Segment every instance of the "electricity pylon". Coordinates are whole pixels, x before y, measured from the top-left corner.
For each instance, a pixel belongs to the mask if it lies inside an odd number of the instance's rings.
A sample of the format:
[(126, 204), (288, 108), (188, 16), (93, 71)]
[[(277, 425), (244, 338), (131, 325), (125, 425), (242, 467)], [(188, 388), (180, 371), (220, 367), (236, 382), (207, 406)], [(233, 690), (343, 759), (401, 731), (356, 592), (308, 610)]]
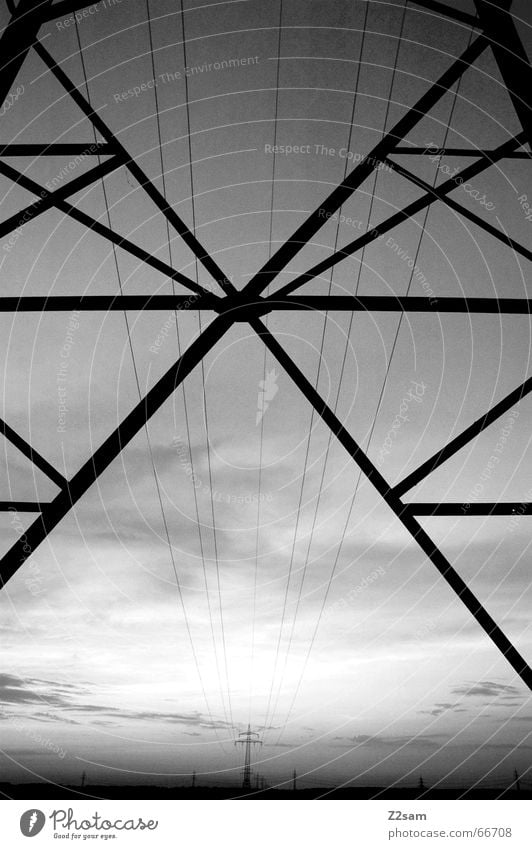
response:
[[(404, 105), (404, 113), (239, 291), (48, 49), (46, 37), (39, 39), (40, 29), (68, 10), (70, 14), (90, 4), (86, 0), (5, 0), (10, 17), (0, 36), (0, 104), (4, 103), (28, 55), (34, 54), (104, 141), (65, 144), (44, 138), (44, 143), (12, 143), (17, 125), (11, 126), (11, 135), (0, 138), (0, 174), (37, 198), (24, 209), (0, 221), (0, 236), (14, 235), (30, 222), (54, 208), (194, 294), (86, 295), (77, 290), (63, 296), (0, 295), (0, 313), (53, 312), (73, 309), (107, 313), (115, 310), (209, 310), (217, 315), (69, 479), (1, 418), (0, 434), (14, 445), (58, 487), (51, 501), (0, 501), (0, 511), (23, 511), (37, 516), (0, 559), (0, 588), (6, 584), (236, 322), (248, 323), (425, 555), (527, 687), (532, 690), (532, 669), (418, 520), (422, 516), (464, 516), (464, 504), (446, 501), (403, 500), (404, 496), (532, 392), (532, 375), (397, 483), (388, 481), (260, 318), (273, 311), (319, 311), (532, 315), (532, 298), (292, 294), (433, 204), (448, 207), (516, 253), (532, 261), (532, 250), (451, 197), (459, 186), (507, 159), (532, 160), (532, 69), (510, 10), (511, 0), (473, 0), (474, 13), (437, 0), (411, 0), (439, 17), (476, 33), (461, 55), (449, 56), (449, 64), (415, 101)], [(427, 149), (416, 147), (407, 138), (486, 51), (491, 52), (520, 126), (516, 135), (501, 139), (496, 147), (441, 148), (438, 154), (473, 158), (435, 188), (395, 160), (406, 156), (421, 156)], [(115, 231), (68, 200), (123, 166), (221, 289), (216, 294)], [(331, 217), (339, 212), (382, 162), (424, 193), (408, 204), (269, 294), (265, 293)], [(51, 191), (9, 163), (11, 157), (62, 156), (75, 153), (105, 158), (86, 172)], [(467, 516), (532, 515), (532, 501), (467, 504)], [(10, 133), (11, 115), (4, 116), (2, 133)]]
[(247, 731), (239, 733), (238, 738), (235, 742), (235, 746), (242, 744), (244, 747), (244, 764), (242, 788), (245, 790), (251, 790), (251, 749), (253, 745), (262, 745), (262, 743), (257, 732), (252, 732), (248, 723)]

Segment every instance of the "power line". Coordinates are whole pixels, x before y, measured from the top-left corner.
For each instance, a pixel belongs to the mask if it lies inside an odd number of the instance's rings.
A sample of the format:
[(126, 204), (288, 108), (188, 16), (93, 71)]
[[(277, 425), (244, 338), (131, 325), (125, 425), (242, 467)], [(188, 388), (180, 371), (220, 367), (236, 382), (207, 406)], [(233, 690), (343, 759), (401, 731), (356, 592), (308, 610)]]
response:
[[(152, 447), (147, 422), (144, 426), (152, 471), (156, 487), (157, 496), (173, 572), (185, 622), (185, 626), (189, 640), (194, 661), (200, 684), (209, 716), (212, 721), (212, 714), (207, 696), (190, 626), (188, 615), (172, 547), (166, 515), (164, 509), (159, 481), (155, 466)], [(127, 311), (124, 309), (123, 313), (134, 374), (139, 400), (142, 397), (138, 372), (131, 335)], [(77, 19), (75, 23), (76, 34), (87, 99), (90, 104), (90, 94), (84, 56), (80, 37)], [(124, 293), (115, 244), (113, 242), (112, 247), (115, 268), (120, 294)], [(108, 224), (111, 229), (111, 218), (106, 187), (103, 178), (101, 183)], [(93, 133), (95, 144), (97, 141), (96, 130), (93, 125)], [(98, 156), (99, 162), (102, 157)]]
[[(346, 522), (344, 526), (339, 545), (327, 585), (325, 595), (304, 664), (298, 683), (295, 696), (291, 702), (288, 717), (291, 713), (302, 682), (302, 678), (314, 643), (336, 569), (347, 531), (363, 472), (359, 471)], [(375, 414), (370, 431), (366, 448), (366, 452), (371, 442), (391, 365), (403, 316), (401, 314), (395, 334), (394, 340), (383, 383), (380, 393)], [(409, 293), (426, 226), (430, 207), (428, 207), (425, 213), (415, 257), (408, 284), (406, 294)], [(448, 136), (458, 96), (461, 81), (461, 77), (457, 82), (446, 127), (444, 139), (442, 147), (446, 146)], [(348, 333), (339, 387), (334, 409), (336, 413), (339, 392), (347, 354), (349, 337)], [(358, 293), (365, 248), (364, 246), (359, 269), (356, 288), (356, 295)], [(332, 433), (329, 433), (329, 437), (326, 455), (327, 459), (332, 439)], [(471, 28), (468, 44), (469, 46), (473, 37), (474, 32)], [(325, 464), (320, 486), (320, 497), (324, 478)], [(286, 723), (285, 723), (278, 738), (277, 743), (281, 739)], [(383, 133), (386, 131), (386, 125), (388, 114), (387, 109)], [(313, 524), (313, 529), (319, 504), (319, 497)], [(310, 554), (310, 544), (306, 555)], [(437, 174), (433, 184), (437, 183)], [(351, 322), (355, 315), (351, 314)], [(405, 10), (408, 1), (405, 1)], [(369, 216), (368, 218), (368, 230), (369, 228)], [(389, 100), (391, 100), (391, 91)]]
[[(204, 357), (201, 361), (201, 368), (203, 403), (203, 408), (205, 423), (208, 470), (213, 541), (220, 623), (221, 640), (222, 644), (227, 694), (227, 701), (230, 723), (234, 727), (230, 689), (222, 595), (218, 551), (218, 547), (212, 478), (212, 469), (210, 451), (210, 442), (208, 410), (205, 381), (205, 370)], [(188, 82), (188, 77), (186, 73), (184, 78), (187, 128), (192, 220), (192, 230), (195, 236), (196, 230), (196, 220), (194, 186), (192, 159), (191, 127)], [(182, 30), (184, 68), (187, 67), (186, 35), (183, 0), (180, 0), (181, 26)], [(199, 284), (198, 260), (196, 256), (195, 261), (196, 280)], [(198, 322), (200, 334), (202, 331), (201, 312), (198, 310)]]
[[(272, 723), (276, 711), (286, 670), (288, 658), (294, 635), (295, 627), (309, 560), (309, 553), (315, 527), (318, 507), (321, 497), (322, 488), (331, 440), (330, 433), (320, 485), (318, 489), (317, 501), (310, 533), (308, 546), (297, 599), (282, 673), (272, 714)], [(360, 76), (361, 72), (370, 2), (366, 2), (359, 58), (355, 80), (354, 91), (347, 145), (347, 150), (350, 151), (354, 124)], [(328, 309), (324, 317), (318, 363), (318, 367), (315, 388), (319, 385), (320, 374), (326, 333), (328, 325)], [(310, 420), (303, 476), (300, 494), (300, 506), (302, 498), (310, 444), (312, 437), (315, 411), (312, 407)], [(337, 219), (333, 252), (337, 250), (341, 223), (340, 209)], [(328, 295), (331, 294), (335, 267), (332, 267), (328, 287)], [(291, 563), (293, 558), (297, 531), (297, 524), (296, 524), (291, 557)], [(352, 314), (346, 341), (346, 355), (348, 346), (353, 314)], [(347, 174), (349, 161), (347, 156), (344, 167), (344, 179)], [(337, 398), (339, 393), (341, 382), (340, 377)]]
[[(263, 448), (265, 415), (262, 409), (260, 424), (260, 440), (258, 478), (258, 490), (255, 543), (255, 558), (253, 592), (252, 633), (252, 644), (248, 719), (251, 720), (253, 686), (254, 682), (255, 634), (256, 620), (256, 605), (258, 574), (258, 560), (259, 552), (262, 480)], [(276, 82), (274, 104), (274, 118), (273, 125), (274, 129), (270, 207), (268, 249), (268, 260), (272, 254), (273, 226), (274, 201), (275, 193), (276, 151), (277, 140), (279, 95), (280, 89), (280, 60), (282, 37), (283, 0), (279, 1), (279, 9), (277, 51)], [(265, 387), (266, 377), (266, 367), (268, 351), (264, 345), (262, 370), (263, 378), (262, 386)], [(265, 295), (269, 295), (270, 285), (265, 291)], [(268, 316), (265, 316), (265, 323), (268, 327)]]
[[(198, 499), (196, 489), (193, 484), (194, 478), (194, 461), (191, 442), (190, 425), (185, 383), (181, 384), (185, 423), (192, 475), (191, 480), (202, 567), (202, 571), (210, 626), (210, 633), (213, 647), (222, 707), (227, 722), (228, 718), (225, 706), (225, 699), (219, 666), (212, 608), (208, 582), (202, 528), (200, 520)], [(154, 97), (163, 193), (164, 197), (168, 199), (163, 154), (163, 149), (157, 87), (154, 86)], [(149, 0), (146, 0), (146, 6), (150, 52), (153, 77), (156, 78), (155, 56), (150, 8)], [(173, 267), (173, 255), (168, 217), (165, 221), (169, 262)], [(174, 315), (178, 354), (181, 355), (181, 343), (177, 310), (174, 310)], [(172, 278), (171, 283), (173, 296), (175, 293), (175, 282)], [(217, 739), (218, 739), (218, 729), (214, 726)]]
[[(400, 314), (388, 362), (382, 387), (379, 396), (375, 415), (369, 436), (366, 451), (369, 449), (384, 395), (394, 355), (403, 321), (403, 314)], [(414, 258), (406, 291), (405, 296), (409, 295), (423, 240), (431, 208), (429, 205), (425, 210), (419, 239)], [(448, 122), (445, 131), (444, 139), (442, 145), (445, 149), (447, 141), (462, 78), (459, 78), (457, 82)], [(474, 31), (471, 29), (468, 45), (470, 45)], [(434, 188), (437, 182), (438, 172), (437, 170), (433, 185)], [(357, 482), (357, 489), (361, 476), (361, 472)]]
[[(292, 644), (296, 622), (309, 562), (310, 553), (321, 496), (322, 488), (332, 437), (330, 432), (315, 509), (302, 574), (285, 661), (283, 676), (287, 666), (288, 653)], [(386, 130), (393, 91), (406, 15), (407, 0), (405, 0), (402, 11), (400, 28), (397, 40), (386, 110), (383, 125), (382, 137), (384, 137)], [(350, 131), (347, 149), (350, 149), (351, 137), (355, 114), (359, 81), (364, 47), (364, 40), (367, 26), (369, 7), (369, 1), (366, 5), (360, 56), (355, 87)], [(318, 369), (315, 387), (317, 389), (319, 381), (324, 343), (329, 312), (325, 312)], [(349, 342), (352, 322), (350, 322), (344, 354), (335, 407), (335, 412), (339, 397)], [(379, 173), (377, 169), (374, 175), (370, 205), (368, 216), (368, 230), (374, 201)], [(307, 461), (315, 412), (312, 407), (309, 437), (307, 443)], [(358, 277), (356, 287), (357, 295), (364, 258), (364, 250), (359, 263)], [(333, 251), (337, 249), (341, 217), (338, 215), (335, 243)], [(331, 294), (334, 271), (332, 267), (327, 294)], [(346, 157), (344, 180), (348, 169), (348, 162)], [(281, 679), (277, 696), (278, 701), (283, 679)], [(342, 542), (346, 532), (347, 524), (343, 530)], [(300, 497), (302, 497), (304, 482), (303, 478)], [(347, 516), (351, 517), (352, 505)], [(283, 736), (281, 731), (278, 740)]]

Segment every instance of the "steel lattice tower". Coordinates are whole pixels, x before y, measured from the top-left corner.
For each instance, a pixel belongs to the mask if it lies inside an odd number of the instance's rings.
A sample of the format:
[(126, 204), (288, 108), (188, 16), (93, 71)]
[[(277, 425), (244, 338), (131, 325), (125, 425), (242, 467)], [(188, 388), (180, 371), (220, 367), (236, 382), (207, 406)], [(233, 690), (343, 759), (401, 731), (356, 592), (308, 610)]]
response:
[(252, 732), (249, 723), (246, 732), (240, 732), (239, 737), (235, 742), (235, 746), (242, 745), (244, 748), (244, 763), (242, 788), (245, 790), (251, 790), (251, 750), (254, 745), (260, 746), (262, 743), (257, 732)]
[[(3, 587), (106, 469), (236, 322), (245, 322), (269, 350), (470, 613), (526, 685), (532, 690), (532, 669), (419, 522), (418, 516), (461, 516), (461, 504), (445, 502), (414, 502), (403, 499), (407, 493), (532, 391), (531, 376), (397, 484), (391, 486), (262, 320), (271, 311), (331, 310), (410, 313), (532, 314), (532, 298), (458, 297), (430, 298), (409, 296), (311, 296), (297, 293), (300, 287), (434, 203), (444, 204), (529, 261), (532, 251), (449, 196), (458, 183), (472, 179), (506, 158), (530, 160), (532, 137), (532, 71), (511, 14), (509, 0), (474, 0), (475, 14), (460, 11), (435, 0), (416, 0), (416, 5), (472, 27), (476, 34), (468, 48), (454, 61), (310, 215), (239, 292), (143, 170), (38, 38), (42, 24), (88, 6), (78, 0), (8, 1), (11, 18), (0, 40), (0, 103), (5, 100), (29, 52), (33, 50), (103, 139), (94, 146), (93, 155), (107, 157), (86, 173), (55, 190), (48, 190), (4, 160), (8, 158), (84, 153), (93, 142), (78, 144), (10, 144), (4, 137), (0, 144), (0, 173), (38, 198), (21, 211), (0, 222), (0, 233), (6, 236), (54, 208), (191, 291), (191, 295), (34, 296), (0, 297), (0, 311), (14, 313), (80, 310), (84, 311), (213, 310), (217, 315), (69, 480), (55, 468), (5, 421), (0, 420), (0, 432), (55, 484), (59, 491), (48, 503), (1, 501), (0, 508), (38, 514), (34, 521), (0, 560), (0, 577)], [(448, 149), (446, 153), (470, 157), (472, 162), (435, 189), (389, 156), (412, 156), (424, 151), (400, 143), (487, 49), (492, 51), (520, 124), (521, 132), (493, 149)], [(69, 198), (119, 167), (125, 167), (220, 288), (215, 295), (129, 239), (122, 237), (72, 204)], [(288, 264), (376, 169), (383, 162), (423, 191), (423, 195), (268, 296), (263, 295)], [(479, 502), (470, 505), (469, 516), (493, 516), (532, 513), (532, 503)], [(249, 781), (249, 750), (255, 740), (249, 728), (240, 741), (247, 749), (244, 782)], [(3, 117), (3, 133), (8, 132), (9, 121)]]

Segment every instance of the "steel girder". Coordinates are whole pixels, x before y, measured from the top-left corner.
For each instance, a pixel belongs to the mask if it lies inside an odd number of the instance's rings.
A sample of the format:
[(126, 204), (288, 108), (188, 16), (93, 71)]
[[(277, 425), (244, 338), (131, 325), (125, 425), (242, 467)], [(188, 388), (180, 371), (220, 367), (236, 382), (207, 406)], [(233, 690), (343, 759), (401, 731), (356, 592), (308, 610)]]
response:
[[(456, 175), (464, 182), (504, 158), (530, 159), (532, 152), (519, 149), (531, 140), (531, 110), (527, 95), (532, 89), (532, 72), (505, 0), (475, 0), (476, 17), (431, 0), (415, 0), (417, 6), (480, 30), (480, 34), (416, 103), (263, 266), (242, 290), (237, 292), (225, 274), (136, 163), (37, 38), (41, 23), (85, 7), (88, 3), (21, 0), (16, 8), (9, 2), (12, 17), (0, 40), (3, 62), (0, 72), (0, 90), (5, 98), (29, 50), (33, 48), (103, 138), (103, 143), (80, 145), (0, 145), (0, 173), (40, 196), (27, 210), (24, 223), (20, 213), (0, 224), (2, 236), (54, 207), (195, 293), (189, 296), (125, 296), (0, 297), (0, 312), (83, 310), (208, 310), (217, 313), (213, 320), (191, 344), (69, 481), (5, 422), (0, 419), (0, 431), (60, 488), (50, 503), (0, 502), (0, 511), (13, 509), (39, 513), (36, 520), (0, 560), (0, 581), (4, 586), (47, 536), (235, 322), (247, 321), (351, 456), (425, 554), (528, 687), (532, 690), (532, 670), (415, 518), (420, 515), (457, 515), (463, 506), (451, 503), (406, 503), (403, 496), (532, 390), (531, 376), (398, 484), (390, 485), (259, 318), (274, 310), (336, 310), (506, 314), (531, 314), (532, 299), (502, 298), (433, 298), (390, 296), (289, 296), (293, 291), (430, 205), (440, 200), (530, 260), (531, 252), (448, 197), (457, 184), (456, 177), (434, 189), (388, 157), (424, 152), (399, 143), (486, 49), (491, 46), (523, 131), (494, 150), (475, 151), (449, 148), (447, 154), (474, 156), (476, 160)], [(68, 197), (120, 166), (127, 168), (222, 290), (222, 296), (210, 292), (127, 239), (100, 224), (68, 202)], [(262, 295), (289, 262), (377, 167), (383, 161), (425, 190), (426, 194), (269, 296)], [(43, 156), (86, 151), (90, 146), (94, 155), (106, 155), (110, 158), (68, 185), (50, 192), (1, 160), (6, 156)], [(478, 503), (471, 506), (470, 515), (506, 515), (532, 512), (532, 504)]]

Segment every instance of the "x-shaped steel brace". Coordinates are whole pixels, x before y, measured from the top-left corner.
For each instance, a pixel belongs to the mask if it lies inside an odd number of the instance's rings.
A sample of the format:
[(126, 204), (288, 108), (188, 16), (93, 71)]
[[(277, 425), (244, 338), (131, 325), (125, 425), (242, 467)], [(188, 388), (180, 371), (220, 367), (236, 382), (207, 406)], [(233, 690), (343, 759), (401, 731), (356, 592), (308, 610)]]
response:
[[(43, 511), (0, 561), (0, 579), (3, 586), (197, 365), (237, 321), (246, 321), (285, 370), (439, 572), (528, 687), (532, 690), (532, 671), (530, 667), (415, 518), (416, 513), (437, 513), (444, 505), (427, 505), (434, 510), (420, 508), (402, 501), (400, 496), (423, 478), (532, 389), (530, 379), (395, 487), (390, 485), (260, 319), (278, 300), (373, 240), (386, 231), (452, 190), (451, 181), (426, 195), (275, 293), (270, 299), (261, 296), (291, 260), (322, 226), (327, 217), (336, 212), (371, 173), (379, 161), (385, 161), (405, 135), (454, 83), (490, 42), (481, 34), (427, 92), (374, 148), (266, 263), (241, 292), (237, 291), (223, 272), (136, 164), (41, 44), (35, 41), (32, 46), (115, 152), (116, 161), (94, 170), (98, 176), (111, 171), (118, 163), (126, 165), (171, 224), (223, 290), (225, 296), (214, 295), (181, 275), (180, 282), (207, 298), (218, 315), (197, 337), (70, 480), (66, 481), (60, 473), (50, 473), (49, 464), (3, 422), (3, 432), (59, 485), (59, 493), (47, 505), (35, 505)], [(42, 194), (34, 214), (55, 206), (151, 264), (149, 256), (140, 256), (135, 245), (87, 219), (81, 220), (79, 211), (65, 202), (69, 191)], [(461, 172), (462, 178), (470, 178), (506, 155), (514, 153), (529, 138), (524, 131)], [(11, 74), (20, 66), (19, 54), (12, 51)], [(29, 187), (29, 179), (11, 172), (10, 176)], [(178, 271), (165, 267), (170, 278), (178, 280)], [(31, 4), (24, 0), (22, 7), (31, 9)]]

